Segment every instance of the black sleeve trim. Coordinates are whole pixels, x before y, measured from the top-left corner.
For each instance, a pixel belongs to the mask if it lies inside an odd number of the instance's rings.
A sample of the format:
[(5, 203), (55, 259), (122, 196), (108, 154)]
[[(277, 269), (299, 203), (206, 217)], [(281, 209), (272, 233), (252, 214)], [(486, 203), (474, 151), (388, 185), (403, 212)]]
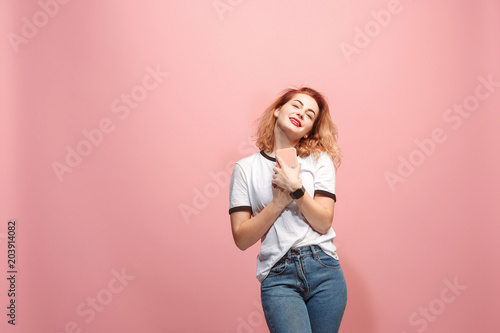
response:
[(252, 212), (252, 210), (251, 206), (236, 206), (238, 207), (234, 207), (230, 209), (229, 210), (229, 214), (230, 214), (234, 212), (241, 211), (248, 211)]
[(333, 193), (327, 192), (329, 191), (319, 190), (315, 190), (314, 195), (319, 194), (332, 198), (336, 203), (337, 199), (336, 201), (336, 195)]

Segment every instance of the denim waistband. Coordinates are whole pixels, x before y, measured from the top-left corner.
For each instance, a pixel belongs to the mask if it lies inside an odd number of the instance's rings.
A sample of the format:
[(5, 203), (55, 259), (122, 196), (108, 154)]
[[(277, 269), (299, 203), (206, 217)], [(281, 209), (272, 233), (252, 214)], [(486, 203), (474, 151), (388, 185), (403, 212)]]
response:
[(317, 252), (321, 251), (321, 247), (317, 245), (309, 245), (311, 246), (307, 246), (296, 248), (291, 248), (285, 255), (285, 257), (291, 258), (293, 256), (298, 256), (315, 255), (318, 253)]

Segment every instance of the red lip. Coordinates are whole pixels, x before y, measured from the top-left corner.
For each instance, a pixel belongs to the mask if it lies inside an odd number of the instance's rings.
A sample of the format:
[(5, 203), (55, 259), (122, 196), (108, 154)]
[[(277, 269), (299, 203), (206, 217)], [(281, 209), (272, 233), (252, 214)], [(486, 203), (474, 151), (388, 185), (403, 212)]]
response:
[(295, 125), (297, 127), (301, 127), (301, 123), (298, 119), (291, 117), (290, 120), (294, 126)]

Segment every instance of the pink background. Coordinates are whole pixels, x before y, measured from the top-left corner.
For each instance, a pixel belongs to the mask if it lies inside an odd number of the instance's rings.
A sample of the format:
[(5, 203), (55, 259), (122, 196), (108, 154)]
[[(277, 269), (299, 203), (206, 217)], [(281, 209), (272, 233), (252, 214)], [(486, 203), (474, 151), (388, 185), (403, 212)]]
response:
[[(1, 277), (7, 272), (7, 220), (17, 219), (17, 268), (16, 327), (7, 324), (7, 279), (0, 279), (1, 332), (267, 332), (260, 306), (259, 285), (254, 273), (258, 245), (242, 253), (232, 242), (228, 211), (228, 183), (233, 162), (256, 151), (251, 142), (255, 119), (286, 87), (308, 85), (327, 95), (345, 157), (337, 175), (337, 201), (334, 228), (339, 236), (335, 240), (348, 284), (349, 301), (340, 332), (499, 332), (499, 217), (500, 86), (482, 87), (480, 77), (500, 82), (500, 2), (493, 0), (461, 1), (343, 1), (241, 1), (237, 0), (169, 1), (72, 1), (62, 5), (54, 0), (28, 1), (7, 0), (0, 5), (1, 38), (1, 172), (0, 247)], [(87, 153), (80, 163), (58, 178), (52, 164), (66, 164), (67, 148)], [(459, 116), (448, 109), (465, 102), (471, 110)], [(121, 97), (134, 95), (137, 103), (127, 108)], [(95, 133), (93, 145), (81, 131)], [(162, 72), (155, 82), (148, 69)], [(390, 184), (386, 178), (389, 173), (400, 180)], [(357, 53), (342, 53), (348, 43)], [(129, 278), (121, 282), (114, 276), (121, 272)], [(431, 145), (434, 129), (441, 133)], [(400, 166), (410, 159), (415, 167)], [(451, 290), (449, 283), (462, 286)]]

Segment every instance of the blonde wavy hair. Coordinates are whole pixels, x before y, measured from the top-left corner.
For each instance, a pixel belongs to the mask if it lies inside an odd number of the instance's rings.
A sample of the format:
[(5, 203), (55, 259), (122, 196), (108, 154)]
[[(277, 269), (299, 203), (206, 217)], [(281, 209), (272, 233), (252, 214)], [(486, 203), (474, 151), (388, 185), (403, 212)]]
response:
[(270, 152), (274, 150), (274, 130), (277, 119), (274, 116), (274, 110), (282, 106), (292, 99), (295, 95), (300, 93), (309, 95), (317, 102), (319, 109), (319, 113), (307, 138), (301, 138), (296, 146), (297, 154), (301, 157), (305, 157), (313, 154), (318, 158), (321, 152), (326, 152), (332, 159), (336, 169), (340, 166), (342, 157), (341, 149), (337, 142), (338, 132), (336, 125), (332, 121), (327, 101), (323, 95), (315, 90), (307, 87), (291, 88), (284, 91), (281, 96), (276, 99), (274, 103), (269, 106), (258, 120), (258, 125), (255, 137), (257, 147), (266, 152)]

